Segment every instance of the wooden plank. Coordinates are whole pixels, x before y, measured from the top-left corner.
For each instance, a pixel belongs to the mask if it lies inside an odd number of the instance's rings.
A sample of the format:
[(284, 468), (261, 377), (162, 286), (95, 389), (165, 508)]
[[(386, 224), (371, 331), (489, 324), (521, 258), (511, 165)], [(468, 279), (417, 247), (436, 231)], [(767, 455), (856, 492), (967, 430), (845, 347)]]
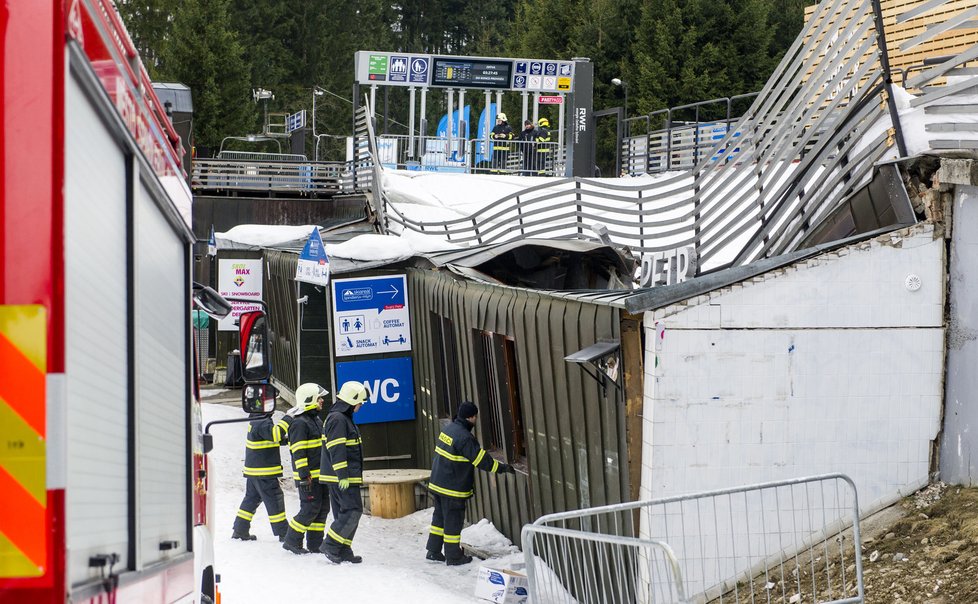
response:
[(627, 449), (628, 479), (628, 492), (624, 495), (633, 501), (638, 500), (640, 495), (641, 474), (642, 466), (643, 424), (642, 412), (644, 407), (644, 356), (642, 332), (644, 328), (641, 318), (626, 316), (622, 311), (621, 329), (622, 379), (625, 401), (624, 405), (626, 434), (624, 441)]

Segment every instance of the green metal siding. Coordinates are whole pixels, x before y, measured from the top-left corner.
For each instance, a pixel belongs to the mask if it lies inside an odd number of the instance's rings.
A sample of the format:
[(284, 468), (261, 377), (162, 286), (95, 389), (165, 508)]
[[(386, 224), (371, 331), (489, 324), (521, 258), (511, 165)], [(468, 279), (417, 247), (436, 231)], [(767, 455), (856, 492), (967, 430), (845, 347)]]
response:
[[(478, 471), (475, 501), (468, 507), (472, 519), (487, 517), (509, 538), (519, 544), (521, 527), (541, 514), (629, 500), (629, 487), (624, 408), (614, 387), (609, 385), (606, 398), (597, 382), (575, 365), (566, 363), (563, 357), (601, 339), (619, 339), (620, 309), (605, 305), (553, 297), (543, 293), (459, 280), (447, 272), (408, 269), (415, 348), (414, 362), (418, 410), (418, 456), (421, 466), (430, 467), (434, 443), (443, 421), (436, 372), (444, 371), (431, 344), (431, 313), (450, 318), (455, 332), (462, 398), (485, 404), (485, 394), (477, 390), (477, 358), (472, 335), (476, 329), (493, 332), (514, 338), (525, 429), (528, 473), (498, 477)], [(480, 442), (486, 442), (479, 428)]]

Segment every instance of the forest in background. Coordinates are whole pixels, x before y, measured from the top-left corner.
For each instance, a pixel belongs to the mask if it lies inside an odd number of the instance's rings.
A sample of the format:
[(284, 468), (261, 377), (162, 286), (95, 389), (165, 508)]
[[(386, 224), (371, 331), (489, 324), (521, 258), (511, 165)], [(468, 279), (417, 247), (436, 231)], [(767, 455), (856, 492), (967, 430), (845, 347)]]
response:
[[(261, 132), (264, 107), (252, 101), (252, 89), (262, 87), (275, 92), (268, 111), (292, 113), (301, 109), (311, 110), (313, 85), (328, 91), (316, 101), (317, 132), (336, 137), (324, 142), (328, 159), (343, 159), (343, 138), (352, 131), (353, 56), (356, 50), (555, 59), (590, 57), (595, 71), (594, 110), (623, 106), (623, 90), (610, 81), (620, 77), (628, 86), (628, 116), (714, 98), (759, 91), (801, 29), (804, 7), (812, 0), (372, 0), (118, 0), (118, 8), (154, 82), (184, 82), (193, 92), (195, 143), (203, 156), (216, 149), (224, 137)], [(378, 94), (378, 130), (406, 134), (407, 112), (406, 89), (389, 90), (387, 120), (382, 120), (383, 96)], [(428, 121), (434, 124), (446, 109), (442, 94), (429, 93)], [(504, 98), (503, 109), (513, 115), (521, 115), (521, 97), (514, 92)], [(470, 95), (475, 111), (481, 111), (482, 95)]]

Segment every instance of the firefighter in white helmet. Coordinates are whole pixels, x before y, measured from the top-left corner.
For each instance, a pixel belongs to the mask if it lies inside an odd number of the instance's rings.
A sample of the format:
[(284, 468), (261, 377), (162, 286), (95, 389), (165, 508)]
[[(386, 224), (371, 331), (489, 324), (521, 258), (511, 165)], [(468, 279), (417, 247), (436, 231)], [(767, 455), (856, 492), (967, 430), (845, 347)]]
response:
[[(326, 518), (329, 512), (329, 502), (327, 490), (319, 481), (322, 444), (322, 433), (318, 413), (322, 408), (327, 391), (316, 383), (304, 383), (296, 389), (296, 406), (288, 412), (295, 417), (289, 429), (289, 438), (293, 464), (293, 472), (300, 500), (300, 511), (288, 521), (289, 527), (282, 548), (296, 554), (303, 554), (318, 550), (323, 540)], [(302, 547), (304, 538), (309, 549)]]
[(368, 398), (367, 390), (363, 383), (348, 380), (342, 385), (336, 401), (329, 411), (324, 426), (325, 445), (322, 452), (320, 482), (329, 486), (329, 496), (334, 520), (327, 531), (320, 550), (328, 560), (336, 564), (343, 562), (360, 563), (363, 559), (352, 551), (352, 543), (363, 511), (360, 490), (362, 483), (363, 464), (362, 443), (359, 431), (353, 421), (353, 414), (361, 408)]

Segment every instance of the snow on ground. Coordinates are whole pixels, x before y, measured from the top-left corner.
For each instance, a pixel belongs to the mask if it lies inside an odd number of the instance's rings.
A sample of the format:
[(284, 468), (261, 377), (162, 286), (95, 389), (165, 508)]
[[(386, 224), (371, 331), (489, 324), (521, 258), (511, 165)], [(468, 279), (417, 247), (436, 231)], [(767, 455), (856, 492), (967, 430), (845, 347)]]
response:
[[(473, 596), (480, 560), (460, 568), (424, 560), (431, 509), (422, 510), (404, 518), (389, 520), (364, 515), (353, 543), (354, 552), (364, 557), (364, 563), (333, 565), (320, 555), (296, 556), (285, 551), (271, 532), (264, 508), (260, 507), (251, 526), (258, 541), (243, 542), (230, 539), (234, 517), (244, 493), (245, 481), (241, 474), (247, 423), (213, 426), (214, 448), (208, 458), (210, 487), (214, 495), (215, 556), (223, 601), (233, 604), (266, 604), (272, 602), (326, 601), (424, 603), (471, 603), (484, 602)], [(485, 519), (463, 530), (462, 541), (498, 555), (486, 562), (497, 567), (510, 568), (523, 563), (522, 553)], [(236, 406), (203, 403), (204, 421), (245, 416)], [(285, 492), (287, 514), (291, 517), (299, 510), (295, 490), (290, 482)], [(290, 474), (287, 449), (282, 449), (286, 472)]]

